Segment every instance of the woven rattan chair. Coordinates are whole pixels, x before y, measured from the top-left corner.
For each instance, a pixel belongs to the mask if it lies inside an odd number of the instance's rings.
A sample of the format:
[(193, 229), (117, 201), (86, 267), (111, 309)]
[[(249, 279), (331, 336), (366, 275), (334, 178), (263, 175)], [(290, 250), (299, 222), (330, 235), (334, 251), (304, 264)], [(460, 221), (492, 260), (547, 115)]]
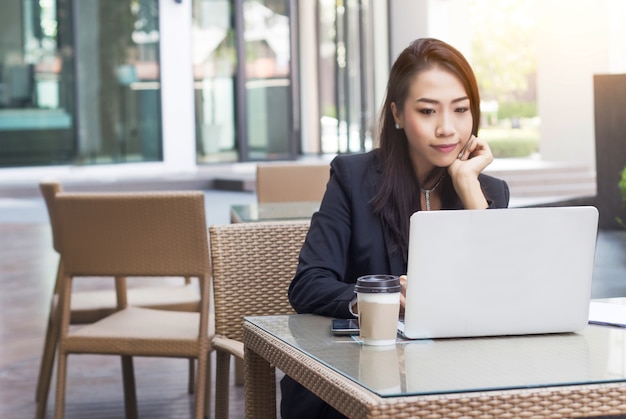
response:
[[(59, 282), (60, 330), (59, 334), (55, 418), (62, 419), (64, 412), (68, 354), (98, 354), (121, 355), (127, 417), (136, 417), (137, 411), (132, 363), (132, 356), (194, 358), (198, 359), (195, 418), (202, 418), (205, 411), (205, 399), (210, 381), (208, 357), (213, 333), (213, 322), (209, 315), (210, 279), (210, 265), (203, 196), (202, 192), (172, 192), (168, 193), (57, 193), (55, 200), (56, 236), (63, 265)], [(199, 312), (168, 311), (129, 306), (122, 281), (115, 279), (118, 310), (94, 323), (70, 329), (72, 284), (78, 276), (83, 282), (98, 277), (169, 277), (173, 276), (198, 278), (201, 298)]]
[[(128, 288), (128, 301), (130, 305), (159, 309), (198, 312), (200, 307), (200, 295), (196, 284), (192, 284), (190, 278), (185, 278), (181, 285), (141, 287)], [(60, 315), (58, 308), (59, 279), (62, 275), (63, 261), (60, 257), (54, 286), (40, 366), (36, 390), (37, 412), (36, 417), (40, 419), (45, 417), (48, 396), (58, 338)], [(114, 290), (99, 290), (95, 291), (72, 292), (72, 298), (70, 316), (70, 324), (85, 324), (92, 323), (113, 313), (117, 309), (116, 294)], [(52, 234), (54, 250), (59, 253), (58, 237), (55, 216), (55, 196), (64, 190), (58, 181), (44, 181), (39, 184), (41, 193), (45, 201), (49, 217)], [(191, 358), (189, 372), (188, 391), (192, 393), (195, 385), (194, 362)], [(119, 278), (120, 284), (124, 284), (124, 278)]]
[(325, 163), (304, 163), (282, 162), (265, 162), (257, 164), (256, 177), (256, 187), (257, 199), (259, 203), (306, 201), (318, 202), (322, 200), (330, 174), (330, 166)]
[(299, 253), (309, 228), (309, 220), (297, 221), (276, 222), (242, 223), (226, 225), (214, 225), (209, 228), (210, 236), (216, 330), (216, 334), (213, 340), (213, 347), (216, 351), (216, 418), (224, 418), (228, 416), (230, 355), (243, 360), (243, 316), (290, 314), (294, 313), (287, 296), (287, 290), (296, 270)]

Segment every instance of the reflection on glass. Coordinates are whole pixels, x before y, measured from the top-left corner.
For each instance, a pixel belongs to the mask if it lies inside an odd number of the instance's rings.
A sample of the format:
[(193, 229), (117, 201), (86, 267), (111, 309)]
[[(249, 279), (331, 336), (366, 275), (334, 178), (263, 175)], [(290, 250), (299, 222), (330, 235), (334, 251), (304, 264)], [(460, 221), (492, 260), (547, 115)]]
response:
[(401, 392), (401, 373), (399, 352), (402, 346), (398, 345), (377, 346), (365, 345), (360, 345), (359, 370), (359, 380), (362, 384), (376, 392), (383, 394), (397, 394)]
[(252, 323), (279, 340), (303, 353), (302, 362), (315, 361), (384, 397), (393, 396), (429, 395), (485, 391), (626, 382), (626, 370), (624, 366), (626, 329), (590, 325), (579, 333), (563, 333), (530, 335), (403, 341), (389, 347), (367, 347), (350, 337), (334, 336), (330, 333), (330, 318), (307, 314), (300, 315), (247, 317), (246, 321)]
[(0, 165), (22, 166), (75, 163), (89, 164), (134, 161), (152, 161), (161, 159), (159, 60), (158, 0), (83, 0), (76, 2), (69, 0), (3, 0), (0, 19), (0, 114)]
[(235, 141), (235, 118), (234, 79), (236, 67), (236, 54), (234, 30), (231, 24), (232, 14), (231, 2), (227, 0), (193, 0), (193, 11), (192, 43), (195, 89), (197, 152), (197, 161), (202, 162), (216, 162), (237, 161), (237, 153)]
[(571, 384), (595, 380), (590, 367), (590, 356), (589, 343), (585, 334), (571, 333), (562, 334), (529, 335), (468, 339), (442, 339), (431, 341), (415, 341), (403, 345), (405, 391), (409, 393), (444, 393), (461, 390), (484, 390), (496, 388), (522, 388), (526, 386), (547, 386), (557, 384)]
[(73, 77), (72, 58), (63, 49), (67, 42), (58, 24), (72, 24), (66, 14), (59, 14), (64, 2), (55, 0), (4, 0), (0, 16), (0, 111), (0, 166), (20, 166), (61, 163), (68, 161), (74, 155), (72, 132), (74, 121), (73, 87), (71, 83)]
[(318, 50), (320, 74), (321, 149), (324, 153), (355, 152), (370, 150), (373, 146), (371, 132), (375, 115), (373, 111), (373, 84), (370, 73), (373, 65), (370, 55), (371, 49), (371, 38), (369, 22), (371, 18), (367, 1), (348, 0), (341, 2), (329, 0), (319, 0), (319, 11), (320, 45)]
[(79, 139), (78, 162), (91, 164), (98, 163), (157, 161), (162, 159), (160, 107), (159, 28), (158, 0), (140, 0), (130, 2), (126, 0), (84, 0), (76, 4), (77, 21), (76, 46), (80, 69), (77, 80), (79, 115)]
[(246, 0), (244, 4), (244, 18), (245, 66), (247, 105), (248, 138), (249, 154), (247, 158), (255, 160), (287, 158), (290, 154), (290, 140), (292, 117), (290, 67), (291, 56), (290, 51), (290, 24), (287, 0), (279, 1), (268, 1)]

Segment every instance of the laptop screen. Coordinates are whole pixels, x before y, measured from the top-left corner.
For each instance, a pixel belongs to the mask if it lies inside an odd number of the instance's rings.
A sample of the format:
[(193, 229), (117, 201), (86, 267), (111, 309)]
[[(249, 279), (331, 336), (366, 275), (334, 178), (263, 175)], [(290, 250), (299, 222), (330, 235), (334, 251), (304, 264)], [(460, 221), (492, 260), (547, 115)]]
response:
[(411, 338), (455, 337), (567, 332), (581, 329), (587, 324), (598, 222), (598, 211), (593, 206), (576, 207), (524, 208), (507, 209), (420, 211), (412, 215), (409, 245), (407, 295), (404, 336)]

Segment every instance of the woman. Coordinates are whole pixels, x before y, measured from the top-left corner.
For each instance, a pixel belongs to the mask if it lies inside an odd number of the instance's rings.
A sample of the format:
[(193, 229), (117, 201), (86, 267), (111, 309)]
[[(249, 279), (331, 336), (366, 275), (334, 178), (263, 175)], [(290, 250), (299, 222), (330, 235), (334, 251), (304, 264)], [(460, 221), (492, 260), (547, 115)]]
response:
[[(506, 182), (481, 173), (494, 159), (487, 142), (476, 137), (480, 119), (480, 101), (476, 79), (470, 66), (460, 52), (442, 41), (426, 38), (414, 41), (400, 55), (392, 67), (380, 119), (379, 147), (368, 153), (336, 157), (331, 164), (331, 176), (319, 211), (312, 217), (310, 229), (300, 254), (298, 269), (289, 289), (290, 302), (296, 311), (340, 318), (354, 317), (358, 310), (354, 296), (354, 284), (359, 276), (369, 274), (405, 275), (407, 268), (409, 222), (411, 214), (420, 210), (504, 208), (508, 206), (509, 190)], [(281, 412), (283, 418), (339, 418), (343, 416), (286, 375), (281, 382), (282, 395)], [(407, 277), (401, 277), (404, 286)]]

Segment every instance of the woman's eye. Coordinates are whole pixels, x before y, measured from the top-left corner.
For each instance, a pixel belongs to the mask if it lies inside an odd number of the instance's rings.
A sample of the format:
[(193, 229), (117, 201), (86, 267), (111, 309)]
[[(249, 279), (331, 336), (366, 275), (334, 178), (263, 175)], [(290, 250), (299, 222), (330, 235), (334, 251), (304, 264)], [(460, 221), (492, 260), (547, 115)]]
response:
[(464, 113), (470, 110), (469, 109), (468, 107), (459, 107), (458, 109), (457, 107), (455, 111), (460, 113)]
[(420, 109), (419, 112), (425, 115), (430, 115), (434, 113), (436, 111), (433, 109)]

